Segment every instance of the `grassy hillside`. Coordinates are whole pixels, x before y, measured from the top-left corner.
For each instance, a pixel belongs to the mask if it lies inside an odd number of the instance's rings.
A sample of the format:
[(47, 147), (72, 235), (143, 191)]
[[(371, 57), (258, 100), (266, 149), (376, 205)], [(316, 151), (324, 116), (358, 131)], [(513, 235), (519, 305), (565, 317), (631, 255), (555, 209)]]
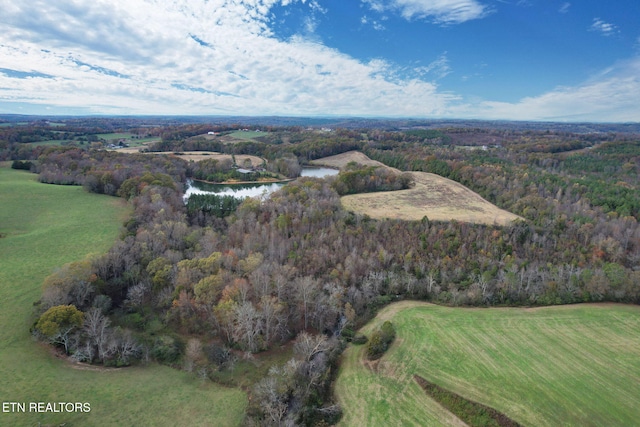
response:
[[(386, 218), (408, 220), (420, 220), (426, 215), (430, 220), (445, 221), (453, 220), (472, 223), (505, 225), (521, 217), (497, 207), (459, 183), (435, 174), (422, 172), (411, 172), (416, 184), (412, 189), (394, 191), (356, 194), (341, 197), (341, 202), (345, 209), (362, 214), (366, 214), (373, 218), (382, 219)], [(388, 167), (381, 163), (373, 160), (360, 152), (353, 151), (316, 160), (311, 163), (343, 168), (352, 161), (365, 165)]]
[(362, 330), (367, 334), (386, 320), (392, 320), (397, 332), (396, 342), (378, 363), (368, 363), (363, 360), (364, 346), (352, 346), (345, 352), (335, 391), (344, 411), (343, 426), (398, 425), (456, 425), (457, 420), (426, 395), (413, 379), (415, 374), (470, 399), (494, 408), (523, 425), (538, 426), (574, 425), (579, 426), (634, 426), (640, 417), (640, 356), (640, 307), (619, 305), (579, 305), (533, 309), (472, 309), (450, 308), (414, 302), (401, 302), (387, 307)]
[[(364, 165), (371, 166), (388, 167), (380, 162), (371, 159), (363, 153), (358, 151), (349, 151), (341, 154), (330, 156), (315, 160), (309, 162), (312, 164), (331, 167), (341, 169), (351, 162), (355, 162)], [(401, 172), (394, 168), (390, 168), (396, 171)]]
[(239, 390), (222, 388), (210, 383), (204, 384), (182, 372), (156, 365), (116, 370), (81, 369), (51, 354), (50, 350), (34, 341), (29, 334), (32, 303), (39, 298), (43, 279), (57, 267), (65, 263), (84, 258), (87, 254), (105, 252), (116, 238), (127, 209), (119, 199), (87, 193), (79, 187), (44, 185), (36, 182), (35, 175), (9, 169), (5, 163), (0, 169), (0, 328), (0, 391), (3, 402), (64, 402), (89, 402), (92, 410), (85, 414), (0, 413), (0, 425), (31, 426), (42, 423), (90, 426), (155, 425), (236, 425), (241, 422), (247, 402), (245, 394)]

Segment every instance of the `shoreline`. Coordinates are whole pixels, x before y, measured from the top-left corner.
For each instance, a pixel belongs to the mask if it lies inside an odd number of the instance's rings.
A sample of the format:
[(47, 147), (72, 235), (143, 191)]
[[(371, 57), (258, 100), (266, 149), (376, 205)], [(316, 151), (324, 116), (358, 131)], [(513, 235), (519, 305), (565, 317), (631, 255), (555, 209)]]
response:
[(214, 182), (205, 180), (197, 179), (192, 178), (191, 180), (208, 184), (217, 185), (235, 185), (258, 184), (266, 184), (281, 183), (290, 182), (298, 178), (290, 178), (278, 180), (252, 181), (234, 181)]

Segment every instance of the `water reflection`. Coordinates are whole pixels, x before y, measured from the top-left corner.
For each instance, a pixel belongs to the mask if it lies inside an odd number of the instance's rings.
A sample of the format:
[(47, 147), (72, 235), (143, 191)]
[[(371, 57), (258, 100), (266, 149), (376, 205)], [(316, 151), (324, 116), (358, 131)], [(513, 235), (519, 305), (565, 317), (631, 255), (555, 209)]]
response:
[[(286, 185), (286, 182), (273, 183), (229, 184), (212, 184), (195, 181), (190, 181), (184, 196), (186, 201), (192, 194), (207, 194), (228, 195), (238, 198), (253, 197), (259, 197), (263, 198)], [(304, 167), (300, 176), (307, 177), (325, 178), (324, 177), (338, 174), (339, 170), (330, 168), (320, 167)]]
[(331, 176), (339, 174), (339, 170), (330, 168), (322, 167), (306, 167), (302, 169), (301, 176), (306, 177), (310, 177), (323, 178), (327, 176)]
[(195, 181), (190, 183), (185, 193), (185, 200), (192, 194), (216, 194), (221, 196), (228, 195), (238, 198), (255, 197), (263, 197), (279, 189), (287, 183), (252, 184), (212, 184)]

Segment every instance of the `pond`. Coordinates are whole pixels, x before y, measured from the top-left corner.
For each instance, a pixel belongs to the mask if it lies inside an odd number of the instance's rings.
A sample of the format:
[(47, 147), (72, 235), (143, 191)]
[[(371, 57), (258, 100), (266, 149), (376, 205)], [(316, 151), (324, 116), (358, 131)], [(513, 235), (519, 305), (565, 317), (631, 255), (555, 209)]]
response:
[[(206, 194), (229, 195), (237, 198), (254, 197), (264, 197), (286, 185), (286, 182), (272, 183), (228, 184), (212, 184), (195, 181), (190, 181), (184, 195), (185, 201), (192, 194)], [(340, 170), (323, 167), (304, 167), (301, 173), (302, 177), (312, 177), (321, 178), (338, 174)]]

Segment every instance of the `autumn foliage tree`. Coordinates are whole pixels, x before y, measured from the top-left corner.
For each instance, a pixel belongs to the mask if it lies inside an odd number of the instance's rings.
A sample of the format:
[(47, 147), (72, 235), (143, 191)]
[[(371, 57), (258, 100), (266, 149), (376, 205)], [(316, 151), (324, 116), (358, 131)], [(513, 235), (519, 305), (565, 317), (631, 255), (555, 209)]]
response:
[(62, 345), (68, 355), (69, 352), (70, 342), (73, 338), (73, 333), (82, 326), (84, 319), (84, 314), (73, 305), (58, 305), (50, 308), (40, 316), (35, 325), (34, 330), (46, 338), (52, 343)]

